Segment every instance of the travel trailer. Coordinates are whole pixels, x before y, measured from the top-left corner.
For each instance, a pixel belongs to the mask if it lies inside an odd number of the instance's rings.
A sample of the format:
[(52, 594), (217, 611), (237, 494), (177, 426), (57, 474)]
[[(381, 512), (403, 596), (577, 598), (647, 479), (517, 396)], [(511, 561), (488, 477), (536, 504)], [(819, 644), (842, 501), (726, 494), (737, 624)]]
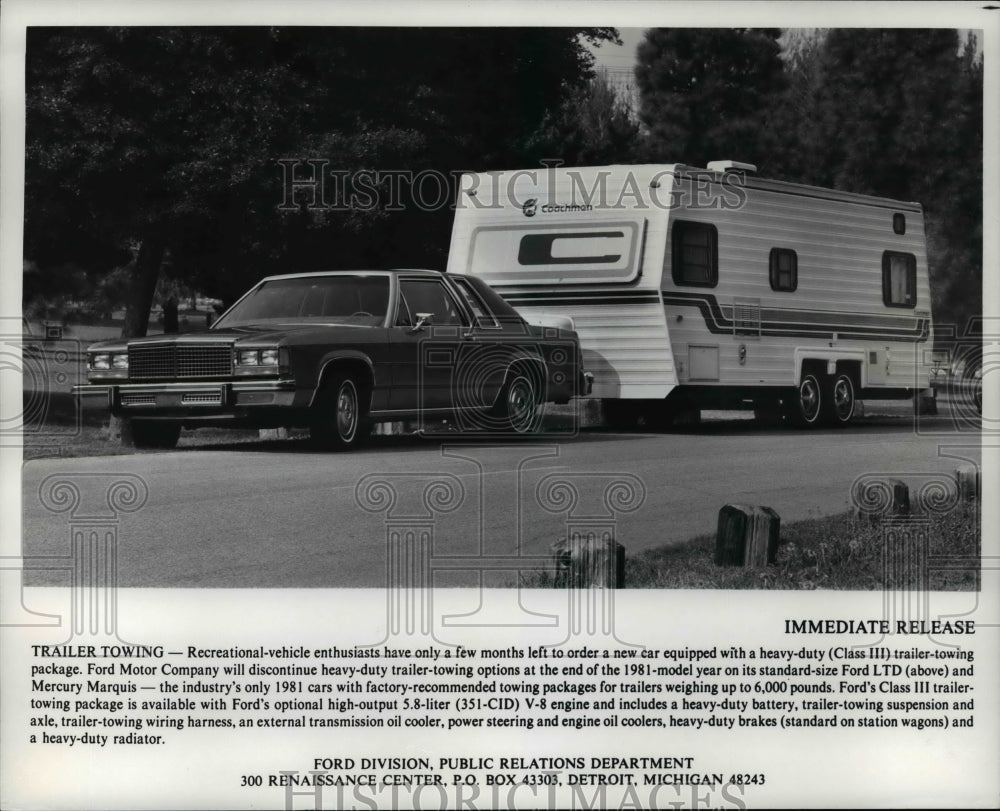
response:
[(718, 160), (701, 169), (678, 164), (544, 169), (462, 175), (447, 271), (482, 277), (533, 323), (573, 327), (579, 334), (586, 369), (594, 374), (593, 396), (602, 398), (606, 421), (617, 426), (665, 424), (703, 409), (750, 409), (804, 426), (849, 424), (859, 399), (913, 398), (928, 393), (932, 343), (931, 307), (922, 208), (917, 204), (758, 178), (754, 165)]

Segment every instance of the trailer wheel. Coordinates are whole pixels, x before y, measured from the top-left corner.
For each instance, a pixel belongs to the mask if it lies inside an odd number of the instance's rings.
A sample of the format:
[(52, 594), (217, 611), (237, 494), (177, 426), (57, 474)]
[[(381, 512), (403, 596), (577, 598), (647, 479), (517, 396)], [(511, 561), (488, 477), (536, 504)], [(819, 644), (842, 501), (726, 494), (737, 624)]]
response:
[(819, 382), (816, 376), (811, 373), (803, 376), (793, 403), (791, 404), (790, 415), (793, 421), (801, 427), (813, 427), (820, 422), (822, 411), (822, 403), (823, 399)]
[(855, 391), (853, 382), (849, 374), (841, 373), (833, 378), (828, 390), (824, 396), (824, 404), (828, 411), (827, 420), (830, 424), (838, 426), (846, 426), (852, 420), (855, 409)]

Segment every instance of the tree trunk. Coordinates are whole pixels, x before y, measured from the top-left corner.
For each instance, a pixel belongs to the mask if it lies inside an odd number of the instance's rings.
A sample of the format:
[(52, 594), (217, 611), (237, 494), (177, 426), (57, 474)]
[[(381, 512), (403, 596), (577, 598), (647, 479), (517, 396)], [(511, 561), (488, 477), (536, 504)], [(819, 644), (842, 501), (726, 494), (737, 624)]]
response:
[(163, 304), (163, 333), (174, 334), (179, 332), (178, 305), (178, 301), (174, 298), (169, 298)]
[(129, 287), (125, 318), (121, 338), (143, 337), (147, 334), (150, 312), (164, 252), (164, 245), (159, 239), (150, 237), (143, 240), (132, 273)]
[[(133, 269), (127, 297), (126, 313), (121, 338), (144, 337), (147, 332), (151, 307), (164, 252), (164, 244), (158, 239), (149, 237), (143, 240)], [(122, 419), (112, 416), (109, 423), (109, 437), (119, 435), (121, 444), (129, 448), (133, 445), (131, 426), (128, 419)]]

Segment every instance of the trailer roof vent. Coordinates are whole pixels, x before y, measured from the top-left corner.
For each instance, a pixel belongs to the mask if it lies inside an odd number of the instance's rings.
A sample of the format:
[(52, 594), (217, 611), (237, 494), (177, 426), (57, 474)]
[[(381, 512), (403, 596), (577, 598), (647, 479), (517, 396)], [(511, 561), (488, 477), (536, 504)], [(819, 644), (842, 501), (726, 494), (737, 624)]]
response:
[(729, 171), (736, 171), (757, 173), (757, 166), (753, 164), (740, 162), (729, 160), (723, 160), (721, 161), (713, 161), (708, 163), (706, 168), (710, 171), (721, 173)]

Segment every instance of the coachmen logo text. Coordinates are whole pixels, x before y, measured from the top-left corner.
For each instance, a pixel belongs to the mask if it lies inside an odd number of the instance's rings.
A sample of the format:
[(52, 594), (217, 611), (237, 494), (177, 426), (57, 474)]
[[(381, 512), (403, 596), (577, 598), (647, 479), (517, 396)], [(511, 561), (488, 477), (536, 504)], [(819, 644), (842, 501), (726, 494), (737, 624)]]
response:
[[(548, 203), (540, 207), (541, 213), (555, 213), (576, 212), (593, 211), (593, 205), (563, 205)], [(530, 198), (523, 204), (522, 209), (523, 214), (528, 217), (534, 217), (538, 209), (537, 198)]]

